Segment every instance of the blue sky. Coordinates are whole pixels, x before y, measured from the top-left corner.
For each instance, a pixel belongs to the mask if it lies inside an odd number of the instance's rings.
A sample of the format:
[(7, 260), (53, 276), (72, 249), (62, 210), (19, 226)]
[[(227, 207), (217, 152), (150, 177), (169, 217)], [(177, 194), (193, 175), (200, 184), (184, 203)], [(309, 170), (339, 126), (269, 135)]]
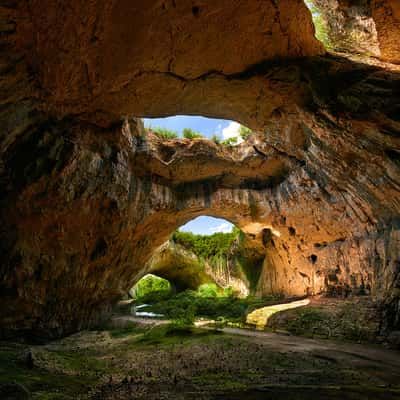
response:
[[(179, 116), (164, 118), (144, 119), (144, 123), (146, 127), (161, 127), (176, 131), (181, 136), (183, 128), (190, 128), (200, 133), (204, 136), (209, 138), (215, 133), (221, 139), (238, 136), (239, 132), (239, 124), (233, 121), (218, 119), (207, 118), (203, 117), (179, 115)], [(202, 216), (190, 221), (179, 229), (197, 234), (209, 235), (217, 232), (231, 232), (233, 225), (226, 220), (214, 218), (207, 216)]]
[(239, 129), (240, 124), (234, 121), (219, 119), (215, 119), (197, 116), (191, 116), (179, 115), (177, 116), (162, 118), (145, 118), (144, 123), (146, 127), (160, 127), (169, 129), (177, 132), (181, 136), (183, 128), (190, 128), (200, 133), (204, 136), (210, 138), (214, 133), (222, 140), (231, 137), (238, 137), (238, 142), (240, 142)]
[(207, 216), (200, 216), (190, 221), (178, 229), (181, 231), (192, 232), (196, 234), (209, 235), (218, 232), (231, 232), (234, 225), (227, 221), (223, 219), (215, 218)]

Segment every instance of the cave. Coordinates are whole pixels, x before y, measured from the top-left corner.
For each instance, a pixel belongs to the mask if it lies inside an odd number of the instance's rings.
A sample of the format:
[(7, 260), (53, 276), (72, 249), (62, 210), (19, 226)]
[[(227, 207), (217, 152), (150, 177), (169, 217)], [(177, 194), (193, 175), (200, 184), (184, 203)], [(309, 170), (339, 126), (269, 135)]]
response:
[[(397, 0), (322, 0), (238, 1), (196, 2), (186, 0), (110, 1), (5, 0), (0, 3), (1, 54), (0, 213), (0, 337), (42, 341), (56, 339), (95, 326), (110, 317), (114, 305), (141, 277), (152, 256), (181, 225), (198, 216), (207, 215), (227, 219), (243, 231), (257, 254), (262, 253), (261, 269), (253, 288), (258, 297), (279, 294), (285, 297), (337, 293), (345, 287), (347, 293), (369, 292), (379, 311), (381, 336), (389, 337), (400, 332), (400, 165), (400, 8)], [(206, 139), (165, 139), (145, 130), (142, 119), (175, 115), (189, 115), (234, 120), (255, 132), (238, 146), (223, 146)], [(316, 15), (325, 19), (319, 39), (315, 35)], [(308, 7), (319, 10), (313, 16)]]
[(224, 219), (202, 215), (187, 222), (170, 235), (169, 240), (162, 244), (152, 255), (143, 270), (147, 273), (154, 274), (169, 281), (176, 291), (197, 290), (202, 284), (215, 284), (222, 289), (231, 289), (238, 297), (245, 297), (256, 293), (265, 256), (264, 246), (260, 243), (260, 235), (247, 234), (235, 225)]

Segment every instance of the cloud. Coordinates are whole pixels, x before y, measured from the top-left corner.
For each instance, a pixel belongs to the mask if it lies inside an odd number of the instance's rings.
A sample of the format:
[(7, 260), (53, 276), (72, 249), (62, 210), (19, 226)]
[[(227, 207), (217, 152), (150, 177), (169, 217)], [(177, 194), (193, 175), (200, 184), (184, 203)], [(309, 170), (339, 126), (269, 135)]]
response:
[(237, 122), (231, 121), (228, 126), (222, 130), (222, 135), (224, 139), (225, 140), (229, 138), (237, 137), (237, 144), (239, 144), (244, 141), (243, 140), (239, 132), (240, 128), (240, 124)]
[(209, 228), (210, 233), (215, 233), (220, 232), (227, 233), (231, 232), (232, 228), (232, 224), (231, 224), (227, 222), (224, 222), (216, 226), (212, 227)]

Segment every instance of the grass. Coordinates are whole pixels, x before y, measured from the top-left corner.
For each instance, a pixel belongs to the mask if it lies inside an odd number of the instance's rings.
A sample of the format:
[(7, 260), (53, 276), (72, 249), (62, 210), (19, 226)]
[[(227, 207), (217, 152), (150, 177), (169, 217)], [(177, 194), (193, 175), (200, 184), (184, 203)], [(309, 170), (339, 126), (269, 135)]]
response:
[(148, 129), (161, 138), (166, 139), (174, 139), (178, 138), (178, 133), (175, 131), (174, 131), (159, 127), (156, 127)]
[[(179, 132), (160, 127), (145, 127), (145, 132), (152, 132), (161, 138), (166, 139), (176, 139), (180, 137)], [(217, 134), (213, 134), (210, 139), (212, 141), (218, 144), (229, 146), (232, 146), (238, 143), (238, 138), (234, 137), (228, 138), (224, 140), (220, 140)], [(206, 138), (200, 133), (195, 131), (190, 128), (184, 128), (182, 131), (181, 137), (192, 140), (193, 139), (202, 138)], [(239, 131), (239, 135), (243, 140), (247, 140), (253, 133), (253, 131), (245, 126), (240, 124)]]
[(151, 274), (147, 274), (137, 282), (137, 283), (130, 291), (131, 296), (136, 299), (137, 302), (143, 303), (154, 302), (164, 300), (170, 297), (172, 293), (171, 286), (168, 280), (162, 278)]
[(222, 333), (216, 330), (210, 331), (202, 330), (186, 324), (173, 322), (169, 324), (155, 326), (147, 331), (142, 335), (134, 340), (134, 344), (144, 345), (148, 346), (157, 345), (169, 346), (179, 344), (191, 344), (197, 341), (209, 340), (217, 335), (221, 335)]
[(184, 128), (182, 132), (183, 137), (188, 139), (203, 138), (204, 136), (197, 132), (189, 128)]
[(139, 325), (135, 323), (131, 323), (126, 326), (122, 327), (114, 327), (109, 329), (110, 336), (113, 338), (122, 338), (124, 337), (136, 335), (144, 333), (146, 331), (146, 327)]
[[(16, 382), (26, 387), (29, 391), (34, 392), (33, 400), (45, 400), (49, 399), (60, 400), (69, 400), (76, 399), (76, 393), (86, 393), (97, 378), (91, 375), (58, 373), (53, 370), (49, 370), (35, 367), (33, 369), (29, 369), (18, 361), (19, 355), (24, 348), (22, 345), (17, 347), (4, 345), (0, 347), (0, 383), (9, 383)], [(63, 362), (69, 367), (77, 368), (78, 372), (82, 367), (83, 358), (78, 354), (74, 355), (76, 362), (71, 363), (71, 359), (62, 353), (58, 354), (54, 352), (52, 356), (57, 357), (59, 361)]]
[[(329, 311), (325, 309), (316, 307), (307, 307), (288, 311), (288, 317), (284, 325), (278, 326), (296, 335), (311, 337), (315, 337), (334, 339), (339, 339), (360, 342), (366, 341), (367, 342), (373, 341), (379, 329), (375, 321), (368, 321), (369, 316), (354, 304), (342, 304), (333, 311)], [(274, 320), (271, 325), (274, 326)]]
[(244, 299), (236, 297), (228, 291), (217, 293), (210, 288), (201, 288), (197, 292), (189, 290), (177, 294), (169, 299), (152, 304), (146, 307), (146, 311), (150, 311), (159, 314), (163, 314), (166, 318), (187, 324), (192, 324), (196, 318), (202, 317), (212, 319), (223, 323), (245, 323), (246, 317), (248, 313), (256, 308), (267, 305), (276, 300), (275, 296), (261, 299), (250, 297)]

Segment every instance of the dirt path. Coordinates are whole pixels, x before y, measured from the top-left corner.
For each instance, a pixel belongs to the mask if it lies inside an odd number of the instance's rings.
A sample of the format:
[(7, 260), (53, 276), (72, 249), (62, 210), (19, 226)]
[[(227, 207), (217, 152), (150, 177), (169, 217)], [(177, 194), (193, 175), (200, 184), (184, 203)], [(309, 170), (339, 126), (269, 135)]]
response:
[(333, 360), (346, 360), (354, 364), (379, 364), (381, 368), (383, 364), (393, 368), (397, 368), (397, 373), (400, 374), (400, 351), (386, 349), (381, 346), (339, 342), (320, 339), (311, 339), (295, 336), (286, 335), (268, 332), (263, 332), (245, 329), (235, 328), (223, 328), (222, 331), (227, 334), (245, 336), (276, 351), (289, 352), (308, 352), (317, 356), (320, 355)]
[[(400, 351), (386, 349), (382, 346), (361, 344), (319, 339), (313, 339), (276, 333), (252, 330), (251, 329), (233, 328), (226, 327), (218, 330), (230, 335), (238, 335), (270, 348), (275, 351), (286, 352), (311, 353), (317, 357), (325, 358), (332, 361), (345, 361), (352, 365), (375, 366), (379, 365), (381, 369), (383, 364), (389, 368), (395, 368), (399, 376), (400, 374)], [(113, 318), (113, 322), (118, 326), (122, 326), (128, 323), (132, 322), (144, 325), (160, 325), (169, 323), (169, 320), (164, 320), (147, 318), (143, 318), (132, 316), (121, 316)], [(208, 328), (202, 325), (202, 329), (214, 330), (214, 328)]]

